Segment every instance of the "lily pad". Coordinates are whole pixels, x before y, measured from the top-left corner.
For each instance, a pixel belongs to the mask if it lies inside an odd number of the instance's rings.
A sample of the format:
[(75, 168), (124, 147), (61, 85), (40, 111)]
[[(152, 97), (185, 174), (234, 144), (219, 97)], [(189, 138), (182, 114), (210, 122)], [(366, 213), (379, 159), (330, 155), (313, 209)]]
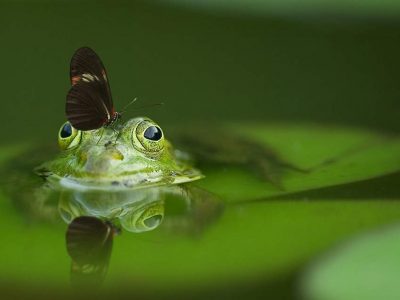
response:
[(331, 251), (311, 265), (305, 273), (302, 284), (302, 291), (307, 299), (345, 300), (360, 299), (400, 299), (400, 288), (398, 283), (398, 279), (400, 270), (400, 260), (399, 256), (400, 250), (400, 227), (398, 224), (392, 227), (377, 230), (364, 234), (353, 239)]
[(400, 138), (383, 135), (365, 130), (347, 128), (323, 127), (312, 125), (249, 124), (238, 126), (230, 126), (229, 130), (245, 137), (254, 142), (264, 144), (273, 148), (283, 160), (308, 171), (302, 172), (287, 170), (282, 175), (280, 187), (264, 180), (245, 170), (231, 166), (217, 167), (202, 170), (207, 177), (198, 184), (204, 188), (216, 193), (228, 202), (246, 201), (288, 194), (303, 191), (364, 180), (392, 173), (400, 170)]

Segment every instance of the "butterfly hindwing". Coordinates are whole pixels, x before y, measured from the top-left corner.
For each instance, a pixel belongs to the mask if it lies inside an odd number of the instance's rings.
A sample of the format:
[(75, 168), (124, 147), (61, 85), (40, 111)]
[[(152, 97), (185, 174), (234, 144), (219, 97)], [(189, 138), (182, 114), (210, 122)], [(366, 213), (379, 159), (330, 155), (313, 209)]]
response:
[(99, 91), (100, 87), (100, 83), (96, 81), (89, 82), (81, 81), (74, 85), (73, 85), (67, 95), (66, 104), (66, 114), (69, 121), (75, 129), (84, 130), (91, 130), (101, 128), (110, 118), (110, 112), (104, 104), (102, 93)]

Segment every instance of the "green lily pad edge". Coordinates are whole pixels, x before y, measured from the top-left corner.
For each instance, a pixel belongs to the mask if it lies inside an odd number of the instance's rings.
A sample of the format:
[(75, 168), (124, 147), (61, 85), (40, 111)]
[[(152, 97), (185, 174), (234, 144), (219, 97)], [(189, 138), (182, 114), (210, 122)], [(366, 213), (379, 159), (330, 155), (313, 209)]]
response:
[(400, 171), (400, 138), (367, 130), (352, 128), (320, 126), (313, 124), (254, 124), (229, 125), (228, 129), (253, 141), (272, 148), (285, 161), (309, 172), (304, 173), (287, 169), (282, 175), (280, 188), (259, 178), (250, 172), (239, 168), (227, 166), (203, 170), (206, 178), (199, 182), (200, 186), (219, 195), (227, 202), (248, 201), (274, 197), (283, 195), (370, 179)]

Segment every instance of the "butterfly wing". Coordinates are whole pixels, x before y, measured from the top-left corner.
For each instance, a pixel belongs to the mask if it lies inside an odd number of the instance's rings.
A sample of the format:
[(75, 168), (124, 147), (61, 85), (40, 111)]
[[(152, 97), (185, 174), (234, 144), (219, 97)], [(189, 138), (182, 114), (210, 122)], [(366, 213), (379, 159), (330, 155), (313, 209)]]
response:
[(74, 85), (73, 85), (67, 95), (66, 104), (66, 114), (68, 119), (72, 126), (79, 130), (90, 130), (97, 129), (103, 126), (110, 118), (112, 111), (109, 111), (105, 104), (105, 96), (102, 92), (102, 83), (96, 80), (87, 81), (85, 80), (81, 80)]
[[(104, 65), (97, 54), (89, 47), (82, 47), (75, 52), (71, 60), (70, 67), (70, 79), (73, 87), (79, 83), (85, 82), (89, 83), (93, 82), (95, 87), (98, 89), (98, 93), (101, 97), (97, 99), (103, 103), (94, 103), (99, 110), (103, 111), (102, 107), (105, 106), (109, 114), (114, 113), (114, 108), (110, 89), (108, 79)], [(89, 109), (85, 109), (85, 111), (89, 111)]]

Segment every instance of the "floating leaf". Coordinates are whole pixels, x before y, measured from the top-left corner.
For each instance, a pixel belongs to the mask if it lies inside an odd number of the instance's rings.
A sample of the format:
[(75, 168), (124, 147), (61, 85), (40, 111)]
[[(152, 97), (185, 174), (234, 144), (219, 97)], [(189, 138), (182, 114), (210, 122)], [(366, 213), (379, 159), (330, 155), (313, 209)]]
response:
[(281, 182), (282, 187), (278, 187), (241, 168), (233, 166), (213, 167), (203, 170), (207, 178), (201, 181), (199, 185), (219, 195), (226, 201), (247, 201), (292, 193), (364, 180), (392, 173), (400, 170), (400, 138), (387, 136), (363, 130), (345, 128), (323, 127), (312, 125), (265, 125), (261, 124), (246, 125), (232, 126), (229, 130), (250, 139), (254, 142), (260, 143), (273, 148), (280, 157), (285, 161), (309, 171), (304, 173), (287, 169), (282, 175)]
[(322, 258), (312, 264), (304, 276), (302, 288), (303, 294), (307, 295), (307, 299), (343, 300), (364, 299), (362, 300), (377, 299), (400, 299), (400, 289), (398, 280), (400, 272), (400, 225), (394, 227), (373, 231), (353, 239), (329, 252)]

